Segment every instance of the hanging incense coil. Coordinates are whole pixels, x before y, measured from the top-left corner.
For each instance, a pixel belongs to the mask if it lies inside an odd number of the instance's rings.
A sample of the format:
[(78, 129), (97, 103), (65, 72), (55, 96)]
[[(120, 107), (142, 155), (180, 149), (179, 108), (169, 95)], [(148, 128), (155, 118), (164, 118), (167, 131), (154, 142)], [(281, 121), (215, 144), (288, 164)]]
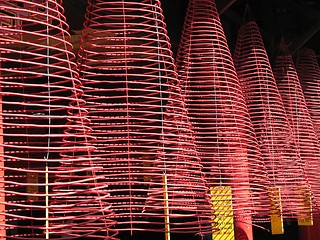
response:
[(187, 117), (167, 34), (159, 0), (123, 1), (98, 1), (89, 1), (79, 53), (79, 62), (80, 78), (83, 83), (84, 97), (87, 103), (93, 134), (97, 139), (95, 143), (95, 156), (101, 158), (99, 166), (103, 166), (105, 176), (112, 198), (112, 206), (120, 231), (134, 233), (138, 231), (168, 231), (169, 227), (171, 232), (196, 232), (211, 231), (211, 208), (199, 162), (189, 121)]
[(213, 0), (190, 0), (184, 26), (181, 43), (178, 52), (177, 63), (179, 76), (183, 86), (188, 111), (195, 133), (196, 144), (204, 169), (208, 186), (213, 187), (226, 187), (231, 186), (234, 195), (233, 204), (235, 218), (249, 218), (253, 215), (259, 216), (260, 219), (269, 215), (268, 187), (270, 183), (268, 179), (261, 155), (240, 86), (217, 10)]
[(309, 189), (303, 170), (303, 164), (299, 156), (293, 133), (278, 90), (269, 61), (258, 27), (255, 22), (251, 21), (242, 26), (240, 30), (236, 47), (234, 60), (241, 86), (244, 93), (251, 120), (253, 124), (270, 180), (274, 189), (280, 188), (281, 202), (275, 201), (279, 211), (282, 204), (282, 214), (284, 217), (295, 218), (302, 212), (307, 210), (302, 204), (304, 197), (298, 189)]
[(73, 46), (68, 42), (70, 37), (60, 0), (39, 1), (35, 0), (12, 0), (0, 2), (0, 70), (0, 169), (1, 173), (0, 184), (0, 206), (2, 213), (0, 219), (0, 239), (84, 239), (115, 239), (116, 231), (110, 229), (115, 225), (115, 221), (109, 219), (112, 214), (103, 177), (98, 171), (102, 168), (96, 165), (96, 158), (90, 157), (93, 148), (90, 142), (95, 139), (90, 135), (91, 128), (87, 126), (86, 110), (83, 106), (85, 102), (80, 99), (82, 92), (78, 87), (81, 83), (77, 79), (76, 64), (72, 62), (75, 58), (71, 51)]
[(277, 57), (274, 71), (277, 84), (293, 133), (298, 149), (301, 158), (304, 165), (304, 170), (309, 183), (311, 187), (311, 193), (305, 192), (311, 196), (309, 197), (314, 197), (312, 207), (313, 212), (319, 212), (320, 188), (319, 184), (320, 178), (319, 174), (320, 168), (319, 158), (320, 156), (320, 147), (316, 133), (307, 106), (299, 80), (291, 55), (283, 53)]
[(319, 104), (320, 96), (319, 90), (320, 74), (320, 70), (319, 66), (315, 52), (311, 49), (304, 49), (299, 52), (297, 57), (296, 64), (297, 71), (303, 90), (309, 112), (314, 125), (315, 130), (319, 140), (320, 138), (320, 108)]

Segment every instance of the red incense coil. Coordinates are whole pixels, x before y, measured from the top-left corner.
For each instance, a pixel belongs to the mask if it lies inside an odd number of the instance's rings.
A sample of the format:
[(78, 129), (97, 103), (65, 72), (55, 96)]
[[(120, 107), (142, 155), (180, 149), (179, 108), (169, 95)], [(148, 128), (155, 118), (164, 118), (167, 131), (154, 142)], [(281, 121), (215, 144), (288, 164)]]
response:
[(1, 166), (0, 191), (0, 208), (2, 212), (0, 219), (0, 239), (7, 239), (84, 239), (114, 239), (115, 231), (110, 229), (116, 222), (110, 219), (111, 211), (105, 184), (99, 171), (101, 169), (90, 155), (93, 148), (90, 142), (95, 139), (90, 135), (91, 128), (85, 125), (88, 121), (83, 100), (79, 99), (82, 93), (78, 87), (80, 83), (77, 79), (76, 64), (72, 62), (75, 58), (71, 51), (73, 46), (69, 43), (70, 37), (60, 0), (12, 0), (0, 2), (0, 73), (0, 162)]
[(164, 231), (166, 221), (170, 221), (170, 232), (200, 232), (206, 230), (211, 231), (211, 210), (201, 169), (193, 141), (192, 133), (185, 111), (184, 104), (176, 72), (159, 0), (121, 1), (109, 1), (98, 0), (89, 2), (79, 54), (79, 63), (80, 77), (83, 83), (84, 97), (87, 103), (93, 134), (97, 139), (95, 156), (102, 158), (100, 165), (104, 167), (106, 182), (109, 186), (115, 215), (120, 231), (146, 231)]
[(319, 211), (320, 189), (319, 183), (320, 179), (319, 173), (320, 171), (320, 164), (319, 160), (320, 154), (320, 147), (316, 133), (308, 110), (306, 101), (304, 97), (302, 88), (300, 84), (296, 69), (293, 62), (291, 55), (287, 54), (278, 55), (276, 62), (274, 71), (277, 84), (293, 133), (298, 149), (301, 158), (305, 166), (305, 174), (311, 187), (311, 191), (314, 197), (313, 210), (315, 212)]
[[(208, 218), (214, 219), (213, 211), (210, 208), (208, 196), (203, 195), (203, 191), (204, 177), (202, 171), (202, 166), (198, 157), (190, 122), (183, 102), (181, 102), (181, 96), (180, 89), (174, 88), (168, 89), (168, 101), (164, 118), (164, 122), (163, 133), (165, 137), (163, 144), (163, 150), (158, 154), (157, 159), (154, 163), (154, 168), (152, 172), (151, 182), (146, 203), (144, 209), (145, 213), (156, 214), (163, 213), (165, 209), (163, 205), (163, 184), (159, 184), (163, 179), (164, 174), (167, 178), (167, 187), (169, 195), (170, 217), (175, 224), (173, 226), (175, 231), (194, 233), (211, 233), (215, 224), (208, 222)], [(192, 220), (180, 220), (181, 217), (188, 218)], [(199, 223), (194, 222), (195, 218)]]
[(281, 196), (283, 212), (283, 217), (297, 217), (297, 214), (306, 210), (302, 204), (304, 196), (299, 192), (303, 189), (308, 189), (303, 170), (303, 165), (296, 146), (293, 133), (288, 120), (273, 74), (269, 61), (258, 27), (255, 22), (249, 22), (242, 26), (240, 30), (236, 47), (234, 60), (241, 86), (244, 93), (251, 120), (253, 124), (264, 161), (273, 187), (279, 187), (281, 192)]
[(233, 207), (235, 218), (250, 217), (255, 214), (260, 219), (269, 215), (269, 204), (267, 188), (270, 184), (253, 129), (237, 75), (215, 4), (214, 0), (191, 0), (189, 4), (178, 54), (177, 61), (179, 77), (182, 82), (187, 107), (195, 135), (197, 149), (203, 165), (208, 186), (212, 187), (223, 186), (231, 186), (233, 193)]
[(302, 49), (298, 54), (296, 63), (296, 67), (297, 71), (301, 84), (307, 104), (311, 118), (313, 122), (314, 126), (318, 139), (320, 139), (320, 108), (319, 104), (320, 98), (320, 88), (319, 84), (320, 82), (320, 70), (319, 66), (315, 52), (311, 49)]

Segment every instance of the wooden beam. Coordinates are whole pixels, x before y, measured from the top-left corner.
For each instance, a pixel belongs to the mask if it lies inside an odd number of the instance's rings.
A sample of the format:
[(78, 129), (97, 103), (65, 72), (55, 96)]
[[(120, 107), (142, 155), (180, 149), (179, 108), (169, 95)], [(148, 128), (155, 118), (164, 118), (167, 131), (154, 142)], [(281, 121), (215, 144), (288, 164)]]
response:
[(168, 185), (167, 176), (165, 173), (163, 176), (163, 187), (164, 193), (163, 191), (164, 201), (164, 211), (165, 229), (165, 240), (170, 240), (170, 217), (169, 202)]
[(318, 20), (315, 24), (302, 34), (299, 35), (288, 47), (291, 54), (293, 54), (295, 53), (305, 45), (320, 29), (320, 18)]
[(220, 15), (224, 13), (227, 9), (230, 9), (228, 8), (238, 0), (224, 0), (222, 1), (216, 1), (218, 11)]

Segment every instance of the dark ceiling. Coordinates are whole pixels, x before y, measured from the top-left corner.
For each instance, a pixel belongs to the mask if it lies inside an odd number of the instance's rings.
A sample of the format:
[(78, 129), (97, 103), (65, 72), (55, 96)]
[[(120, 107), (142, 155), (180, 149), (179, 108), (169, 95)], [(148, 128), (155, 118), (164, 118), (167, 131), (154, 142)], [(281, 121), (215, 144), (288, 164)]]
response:
[[(259, 25), (269, 55), (272, 60), (277, 51), (281, 38), (284, 38), (290, 50), (293, 54), (303, 47), (309, 47), (315, 50), (318, 55), (320, 55), (320, 0), (216, 0), (217, 7), (220, 13), (221, 20), (232, 52), (234, 48), (239, 28), (245, 20), (245, 13), (248, 5), (252, 17)], [(181, 33), (188, 0), (161, 0), (170, 38), (173, 47), (173, 51), (176, 52), (178, 46)], [(67, 19), (72, 31), (81, 29), (87, 4), (87, 0), (63, 0), (63, 5), (65, 9)]]

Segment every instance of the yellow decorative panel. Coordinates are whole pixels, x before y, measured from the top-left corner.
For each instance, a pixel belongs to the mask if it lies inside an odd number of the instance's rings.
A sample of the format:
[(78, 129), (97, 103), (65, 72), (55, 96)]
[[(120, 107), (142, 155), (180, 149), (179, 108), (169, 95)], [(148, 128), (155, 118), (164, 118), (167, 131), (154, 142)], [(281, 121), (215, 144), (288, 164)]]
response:
[(281, 193), (280, 189), (279, 187), (275, 187), (270, 189), (271, 207), (271, 230), (273, 235), (280, 234), (284, 234), (283, 219), (282, 212)]
[(212, 236), (213, 240), (235, 240), (234, 229), (233, 211), (232, 204), (232, 191), (231, 186), (219, 186), (210, 188), (211, 200), (213, 206), (215, 218), (213, 220), (212, 227), (220, 230), (218, 231), (213, 231)]

